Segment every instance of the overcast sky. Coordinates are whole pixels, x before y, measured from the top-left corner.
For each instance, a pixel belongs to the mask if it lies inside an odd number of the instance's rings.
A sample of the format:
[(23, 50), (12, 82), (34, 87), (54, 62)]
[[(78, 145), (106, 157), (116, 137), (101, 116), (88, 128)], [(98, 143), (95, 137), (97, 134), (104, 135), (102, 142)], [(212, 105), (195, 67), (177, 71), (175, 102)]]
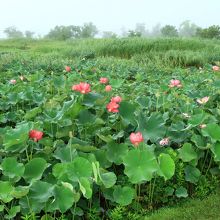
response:
[(113, 31), (119, 33), (122, 27), (126, 27), (128, 29), (133, 29), (136, 23), (145, 23), (147, 28), (150, 28), (158, 23), (164, 25), (169, 24), (177, 26), (184, 20), (190, 20), (199, 26), (206, 27), (215, 24), (220, 26), (220, 0), (0, 0), (0, 37), (3, 37), (3, 31), (6, 27), (15, 26), (22, 31), (29, 30), (33, 31), (42, 35), (46, 34), (52, 28), (57, 25), (81, 25), (86, 22), (92, 22), (97, 26), (99, 30), (106, 31)]

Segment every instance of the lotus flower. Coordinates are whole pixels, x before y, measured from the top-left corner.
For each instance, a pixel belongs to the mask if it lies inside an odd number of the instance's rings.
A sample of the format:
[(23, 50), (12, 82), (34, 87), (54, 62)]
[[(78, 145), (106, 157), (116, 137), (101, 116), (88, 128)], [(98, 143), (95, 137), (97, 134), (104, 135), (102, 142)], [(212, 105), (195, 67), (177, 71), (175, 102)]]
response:
[(69, 66), (65, 66), (66, 73), (67, 72), (71, 72), (71, 67)]
[(119, 104), (115, 103), (117, 102), (112, 102), (112, 101), (108, 103), (106, 107), (109, 112), (114, 112), (115, 113), (119, 112), (118, 107), (119, 109)]
[(199, 126), (201, 129), (206, 128), (207, 125), (205, 124), (200, 124)]
[(176, 87), (182, 87), (180, 80), (173, 79), (171, 80), (170, 81), (169, 87), (171, 88)]
[(212, 66), (212, 70), (215, 71), (219, 71), (220, 69), (220, 67), (218, 66)]
[(116, 96), (111, 98), (111, 102), (114, 102), (119, 103), (123, 100), (122, 99), (120, 96)]
[(158, 143), (162, 146), (164, 146), (169, 144), (169, 138), (165, 138), (163, 139)]
[(16, 80), (15, 79), (11, 79), (10, 82), (10, 84), (16, 84)]
[(102, 77), (102, 79), (101, 77), (99, 81), (101, 84), (105, 84), (108, 83), (108, 78), (107, 78)]
[(112, 89), (111, 85), (107, 85), (105, 88), (106, 93), (107, 92), (110, 92)]
[(74, 85), (72, 86), (72, 90), (77, 91), (83, 94), (87, 94), (87, 93), (91, 92), (90, 85), (90, 84), (82, 82), (76, 85)]
[(139, 143), (144, 141), (143, 137), (141, 132), (136, 132), (138, 133), (131, 133), (130, 136), (130, 140), (133, 145), (137, 147), (139, 144)]
[(209, 98), (207, 95), (206, 97), (200, 98), (202, 99), (197, 99), (196, 101), (200, 104), (204, 104), (208, 102)]
[(34, 141), (35, 142), (36, 142), (42, 139), (43, 135), (43, 132), (36, 130), (31, 130), (29, 133), (29, 138), (33, 139)]

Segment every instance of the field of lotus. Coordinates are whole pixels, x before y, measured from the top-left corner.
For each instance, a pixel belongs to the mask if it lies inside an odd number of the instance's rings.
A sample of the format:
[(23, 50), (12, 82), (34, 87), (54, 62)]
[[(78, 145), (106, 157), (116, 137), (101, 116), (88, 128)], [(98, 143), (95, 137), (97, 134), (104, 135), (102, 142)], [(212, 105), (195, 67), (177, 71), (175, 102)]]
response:
[(214, 191), (219, 183), (220, 163), (220, 97), (220, 69), (213, 63), (205, 64), (201, 67), (195, 66), (169, 69), (156, 67), (132, 66), (120, 64), (116, 65), (110, 61), (100, 62), (96, 58), (82, 57), (77, 60), (65, 59), (55, 60), (52, 65), (50, 59), (47, 66), (40, 64), (38, 55), (27, 57), (24, 51), (17, 55), (3, 52), (0, 57), (0, 174), (0, 219), (115, 219), (139, 219), (147, 213), (159, 207), (176, 203), (190, 197), (202, 198)]

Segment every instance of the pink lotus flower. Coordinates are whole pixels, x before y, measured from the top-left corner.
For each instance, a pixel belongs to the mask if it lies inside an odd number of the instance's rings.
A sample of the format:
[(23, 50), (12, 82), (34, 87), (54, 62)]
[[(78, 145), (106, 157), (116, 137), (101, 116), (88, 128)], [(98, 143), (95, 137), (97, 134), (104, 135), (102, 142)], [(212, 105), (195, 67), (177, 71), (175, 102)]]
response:
[(90, 85), (90, 84), (83, 82), (80, 83), (76, 85), (74, 85), (72, 86), (72, 90), (77, 91), (83, 94), (87, 94), (87, 93), (91, 92)]
[(105, 88), (106, 93), (107, 92), (110, 92), (112, 89), (111, 85), (107, 85)]
[(43, 135), (43, 132), (36, 130), (31, 130), (29, 133), (29, 138), (33, 139), (34, 141), (35, 142), (36, 142), (42, 139)]
[(206, 128), (207, 125), (205, 124), (201, 124), (200, 123), (199, 128), (204, 129), (202, 128)]
[(178, 87), (182, 87), (180, 80), (173, 79), (171, 80), (170, 81), (169, 87), (171, 88), (176, 87), (180, 88)]
[(138, 133), (131, 133), (129, 138), (130, 138), (131, 143), (135, 146), (137, 147), (139, 144), (139, 143), (144, 141), (143, 137), (141, 132), (136, 132)]
[(10, 84), (16, 84), (16, 80), (15, 79), (11, 79), (10, 82)]
[(108, 78), (107, 78), (102, 77), (102, 79), (101, 77), (99, 81), (101, 84), (105, 84), (108, 83)]
[(114, 102), (119, 103), (123, 100), (122, 99), (120, 96), (116, 96), (111, 98), (111, 102)]
[(69, 66), (65, 66), (66, 73), (67, 72), (71, 72), (71, 67)]
[(162, 146), (164, 146), (169, 144), (169, 138), (165, 138), (163, 139), (158, 143)]
[(118, 107), (119, 109), (119, 104), (115, 103), (117, 102), (112, 102), (112, 101), (108, 103), (106, 107), (109, 112), (114, 112), (115, 113), (119, 112)]
[(219, 71), (220, 69), (220, 67), (218, 66), (213, 66), (212, 69), (214, 71)]
[(207, 95), (206, 97), (200, 98), (202, 99), (197, 99), (196, 101), (200, 104), (204, 104), (208, 102), (209, 98)]

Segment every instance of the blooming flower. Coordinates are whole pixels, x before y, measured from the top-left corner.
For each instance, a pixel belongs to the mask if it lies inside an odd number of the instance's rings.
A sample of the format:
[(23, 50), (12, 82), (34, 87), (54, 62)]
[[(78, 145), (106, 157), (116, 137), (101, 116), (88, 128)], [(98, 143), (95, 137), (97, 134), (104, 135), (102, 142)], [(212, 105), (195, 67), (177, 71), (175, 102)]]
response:
[(220, 69), (220, 67), (218, 66), (212, 66), (212, 70), (215, 71), (219, 71)]
[(205, 104), (207, 101), (208, 103), (209, 97), (207, 96), (200, 99), (195, 100), (200, 104)]
[(18, 77), (21, 79), (19, 80), (24, 81), (25, 77), (21, 75), (21, 76)]
[(102, 79), (101, 77), (99, 81), (101, 84), (105, 84), (108, 83), (108, 78), (107, 78), (102, 77)]
[(70, 72), (71, 71), (71, 67), (69, 66), (65, 66), (65, 68), (66, 72)]
[(119, 103), (123, 100), (122, 99), (120, 96), (116, 96), (111, 98), (111, 102), (114, 102)]
[(90, 84), (83, 82), (80, 83), (76, 85), (74, 85), (72, 86), (72, 90), (77, 91), (83, 94), (87, 94), (87, 93), (91, 92), (90, 85)]
[(205, 124), (200, 124), (199, 126), (201, 129), (206, 128), (207, 125)]
[(16, 84), (16, 80), (15, 79), (11, 79), (10, 82), (10, 84)]
[(43, 132), (36, 130), (31, 130), (29, 133), (29, 138), (33, 139), (34, 141), (35, 142), (36, 142), (42, 139), (43, 135)]
[(158, 143), (162, 146), (164, 146), (169, 144), (169, 138), (165, 138), (163, 139)]
[(131, 133), (130, 136), (130, 140), (133, 145), (137, 147), (139, 144), (139, 143), (144, 141), (143, 137), (141, 132), (136, 132), (138, 133)]
[(105, 88), (105, 91), (108, 92), (112, 90), (112, 89), (111, 85), (107, 85)]
[(180, 81), (180, 80), (173, 79), (171, 80), (170, 81), (169, 87), (171, 88), (176, 87), (182, 87), (182, 85)]
[(109, 112), (114, 112), (115, 113), (119, 112), (118, 107), (119, 109), (119, 104), (118, 104), (115, 102), (112, 101), (108, 103), (106, 107)]

